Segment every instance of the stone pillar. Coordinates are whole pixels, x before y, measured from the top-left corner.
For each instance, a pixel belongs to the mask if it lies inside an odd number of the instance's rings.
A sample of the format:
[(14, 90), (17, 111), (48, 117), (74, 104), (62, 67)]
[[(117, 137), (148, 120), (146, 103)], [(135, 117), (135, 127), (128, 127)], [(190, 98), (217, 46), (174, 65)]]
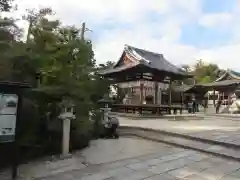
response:
[(62, 145), (62, 154), (63, 156), (67, 156), (69, 153), (69, 149), (70, 133), (70, 126), (71, 120), (68, 118), (64, 119), (63, 120), (63, 130)]
[(108, 107), (108, 104), (105, 104), (105, 107), (99, 109), (103, 112), (102, 122), (103, 120), (103, 122), (101, 123), (106, 124), (106, 122), (108, 122), (109, 113), (111, 110), (112, 109)]

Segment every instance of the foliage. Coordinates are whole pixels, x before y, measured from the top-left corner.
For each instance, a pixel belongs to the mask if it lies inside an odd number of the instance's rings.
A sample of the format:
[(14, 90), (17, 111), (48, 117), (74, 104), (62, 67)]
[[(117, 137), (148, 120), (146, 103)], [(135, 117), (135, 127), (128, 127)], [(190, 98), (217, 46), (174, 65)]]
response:
[[(86, 146), (92, 137), (93, 131), (93, 122), (89, 120), (89, 111), (92, 111), (97, 118), (96, 111), (99, 107), (97, 101), (109, 92), (108, 82), (94, 73), (105, 65), (96, 66), (91, 41), (82, 39), (80, 35), (82, 31), (74, 26), (62, 26), (59, 20), (50, 20), (48, 17), (52, 15), (53, 11), (49, 8), (38, 10), (28, 10), (23, 19), (29, 22), (29, 27), (27, 30), (27, 40), (24, 42), (19, 40), (20, 29), (14, 24), (15, 20), (3, 19), (0, 23), (0, 43), (4, 45), (5, 50), (0, 52), (2, 58), (1, 63), (0, 79), (5, 80), (28, 82), (33, 86), (33, 90), (29, 91), (25, 94), (22, 111), (24, 115), (21, 120), (21, 125), (19, 133), (20, 137), (20, 145), (30, 147), (31, 153), (35, 153), (32, 148), (38, 147), (38, 153), (46, 155), (59, 152), (61, 147), (61, 122), (58, 118), (62, 110), (61, 102), (67, 99), (72, 100), (75, 108), (76, 121), (72, 122), (71, 129), (71, 149), (81, 148)], [(28, 150), (22, 154), (29, 154)], [(16, 28), (13, 32), (13, 27)]]
[(200, 60), (195, 64), (194, 71), (196, 79), (196, 82), (199, 83), (208, 83), (213, 81), (217, 79), (219, 76), (221, 72), (221, 71), (217, 65), (215, 64), (211, 64), (213, 63), (207, 64), (205, 63), (201, 60)]
[(1, 13), (3, 11), (10, 11), (12, 7), (12, 4), (14, 0), (0, 0), (0, 9)]
[[(209, 64), (204, 62), (205, 61), (199, 60), (198, 60), (195, 65), (191, 69), (189, 65), (182, 65), (182, 68), (185, 72), (193, 74), (195, 78), (195, 83), (206, 83), (212, 82), (216, 80), (220, 75), (222, 71), (216, 64), (210, 63)], [(184, 79), (184, 84), (185, 84), (189, 85), (194, 83), (191, 79), (186, 79), (185, 81)]]
[[(94, 86), (98, 87), (93, 94), (92, 99), (93, 101), (97, 101), (102, 98), (106, 95), (109, 95), (111, 90), (110, 90), (109, 86), (110, 87), (111, 82), (107, 79), (105, 79), (96, 74), (95, 73), (93, 79)], [(107, 60), (106, 64), (100, 64), (97, 66), (96, 67), (96, 71), (101, 71), (109, 68), (113, 66), (114, 62), (108, 61)]]

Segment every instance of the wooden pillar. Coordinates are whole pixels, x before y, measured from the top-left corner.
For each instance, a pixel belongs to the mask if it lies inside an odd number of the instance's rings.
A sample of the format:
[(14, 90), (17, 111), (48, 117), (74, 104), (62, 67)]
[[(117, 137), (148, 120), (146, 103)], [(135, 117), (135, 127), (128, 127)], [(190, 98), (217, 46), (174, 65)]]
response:
[(223, 90), (222, 97), (223, 102), (224, 100), (224, 105), (226, 105), (225, 99), (225, 95)]
[(213, 97), (214, 97), (213, 102), (214, 108), (216, 103), (215, 96), (215, 89), (213, 92)]
[(147, 93), (148, 88), (144, 86), (144, 94), (143, 103), (146, 99)]
[(181, 106), (180, 113), (181, 115), (184, 108), (184, 94), (185, 93), (181, 92)]
[(120, 92), (121, 94), (119, 84), (117, 84), (116, 88), (117, 92), (117, 96), (116, 100), (119, 101), (120, 104), (122, 101), (122, 99), (120, 99)]
[(169, 107), (169, 114), (171, 114), (171, 110), (172, 100), (172, 81), (170, 78), (169, 85), (169, 94), (168, 92), (169, 96), (169, 103), (168, 101)]
[(229, 90), (228, 93), (228, 108), (230, 105), (231, 97), (230, 96), (231, 94)]
[(155, 97), (154, 104), (158, 104), (158, 96), (159, 92), (158, 89), (159, 91), (158, 82), (155, 82)]
[(172, 103), (172, 80), (170, 78), (169, 87), (169, 103), (168, 103), (170, 107)]
[[(183, 107), (184, 103), (184, 92), (182, 90), (180, 95), (181, 97), (181, 104)], [(183, 84), (183, 80), (181, 83), (183, 87), (184, 82)]]
[(144, 98), (143, 89), (144, 91), (144, 85), (142, 81), (140, 83), (140, 104), (143, 104)]
[(162, 104), (162, 90), (160, 88), (160, 91), (158, 93), (158, 103), (161, 104)]
[(184, 105), (184, 94), (185, 93), (181, 92), (181, 105)]

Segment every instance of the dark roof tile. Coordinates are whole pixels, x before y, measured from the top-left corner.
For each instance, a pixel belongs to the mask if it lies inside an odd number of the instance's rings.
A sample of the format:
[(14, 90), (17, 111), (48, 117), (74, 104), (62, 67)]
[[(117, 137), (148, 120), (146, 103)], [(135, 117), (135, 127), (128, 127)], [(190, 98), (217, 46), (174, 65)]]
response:
[(104, 74), (120, 72), (120, 71), (135, 67), (139, 65), (143, 65), (148, 67), (154, 69), (161, 71), (164, 71), (175, 75), (192, 77), (192, 75), (190, 75), (185, 72), (180, 68), (172, 64), (164, 58), (165, 57), (161, 54), (145, 50), (134, 47), (133, 46), (125, 45), (125, 53), (129, 53), (136, 58), (137, 62), (136, 64), (128, 65), (123, 65), (119, 67), (118, 66), (114, 66), (114, 67), (107, 70), (101, 71), (103, 72), (99, 72), (99, 74)]

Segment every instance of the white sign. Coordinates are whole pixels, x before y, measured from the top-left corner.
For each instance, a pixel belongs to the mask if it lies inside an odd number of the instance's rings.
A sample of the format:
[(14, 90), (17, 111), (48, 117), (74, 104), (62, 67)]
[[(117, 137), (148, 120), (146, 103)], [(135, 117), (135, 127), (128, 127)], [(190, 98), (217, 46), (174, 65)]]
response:
[(6, 142), (10, 142), (14, 141), (15, 134), (16, 118), (17, 108), (18, 100), (18, 96), (14, 94), (0, 94), (0, 143)]

